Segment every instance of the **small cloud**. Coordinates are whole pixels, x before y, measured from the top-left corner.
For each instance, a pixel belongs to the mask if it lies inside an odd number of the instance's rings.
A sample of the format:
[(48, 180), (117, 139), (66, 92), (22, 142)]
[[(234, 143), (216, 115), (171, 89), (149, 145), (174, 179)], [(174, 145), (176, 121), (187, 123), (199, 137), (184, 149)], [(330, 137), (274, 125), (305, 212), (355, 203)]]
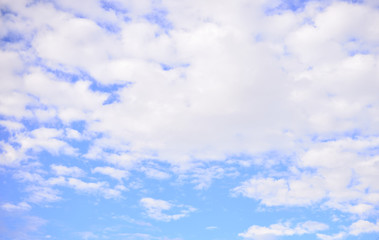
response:
[(238, 234), (240, 236), (247, 239), (263, 239), (272, 238), (278, 236), (289, 236), (298, 235), (309, 234), (325, 230), (329, 228), (329, 226), (323, 223), (318, 222), (314, 221), (305, 221), (307, 222), (299, 223), (292, 228), (289, 222), (285, 223), (281, 223), (273, 224), (268, 227), (264, 227), (256, 225), (251, 226), (246, 232)]
[(98, 173), (109, 176), (109, 177), (117, 179), (118, 181), (122, 181), (122, 179), (124, 179), (128, 177), (128, 173), (127, 171), (114, 168), (110, 167), (97, 167), (92, 170), (92, 173)]
[(31, 209), (31, 207), (28, 203), (24, 202), (19, 202), (21, 203), (14, 205), (16, 204), (6, 203), (2, 205), (1, 204), (1, 208), (9, 212), (18, 211), (27, 211)]
[(18, 122), (11, 121), (5, 120), (1, 120), (0, 122), (0, 126), (1, 125), (7, 128), (8, 130), (13, 131), (18, 131), (24, 128), (24, 125)]
[(345, 232), (339, 232), (341, 233), (337, 233), (332, 235), (320, 234), (316, 234), (317, 237), (322, 240), (339, 240), (345, 238), (346, 234)]
[(85, 172), (81, 169), (75, 166), (73, 167), (68, 167), (61, 165), (56, 165), (54, 164), (50, 166), (53, 171), (56, 175), (62, 176), (66, 176), (79, 177), (85, 175)]
[(162, 180), (167, 179), (171, 177), (170, 174), (166, 173), (167, 172), (160, 171), (156, 169), (152, 168), (144, 168), (144, 171), (147, 177), (155, 179)]
[(207, 229), (205, 230), (214, 230), (219, 228), (216, 226), (209, 226), (205, 228)]
[(376, 223), (372, 223), (368, 221), (362, 220), (358, 220), (360, 221), (355, 222), (350, 226), (349, 233), (352, 235), (356, 236), (360, 234), (365, 233), (379, 232), (379, 219)]
[(78, 130), (68, 128), (65, 130), (66, 136), (67, 138), (76, 140), (80, 140), (82, 137), (80, 133), (81, 132), (76, 131)]
[[(168, 222), (173, 220), (177, 220), (181, 218), (186, 217), (190, 214), (188, 213), (194, 212), (196, 209), (190, 206), (182, 205), (176, 205), (163, 200), (156, 199), (150, 198), (141, 198), (140, 203), (145, 210), (147, 216), (156, 220)], [(176, 208), (177, 210), (178, 208), (179, 213), (173, 214), (168, 214), (162, 212), (164, 211), (168, 211)]]
[(124, 191), (124, 189), (120, 190), (119, 191), (120, 187), (117, 187), (118, 185), (116, 187), (115, 189), (109, 187), (107, 182), (85, 182), (79, 179), (73, 178), (69, 178), (67, 182), (68, 186), (73, 188), (78, 191), (93, 194), (99, 194), (103, 196), (103, 197), (107, 199), (114, 198), (119, 198), (121, 195), (121, 191)]

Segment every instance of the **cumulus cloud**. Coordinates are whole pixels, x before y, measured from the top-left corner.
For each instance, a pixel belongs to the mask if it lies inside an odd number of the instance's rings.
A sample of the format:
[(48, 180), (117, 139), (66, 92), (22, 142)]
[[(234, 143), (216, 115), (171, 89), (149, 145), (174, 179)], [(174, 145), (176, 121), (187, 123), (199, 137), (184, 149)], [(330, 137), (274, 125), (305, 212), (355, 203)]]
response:
[(349, 229), (349, 234), (356, 236), (360, 234), (365, 233), (379, 232), (379, 221), (378, 221), (375, 223), (370, 222), (365, 220), (358, 220), (351, 225)]
[(251, 226), (246, 232), (238, 234), (242, 237), (246, 239), (264, 240), (265, 239), (273, 239), (273, 237), (286, 236), (300, 235), (309, 234), (321, 231), (328, 229), (328, 225), (319, 222), (311, 221), (300, 223), (293, 227), (292, 228), (290, 223), (283, 223), (273, 224), (268, 227), (264, 227), (256, 225)]
[[(0, 164), (6, 167), (18, 167), (33, 161), (41, 165), (38, 171), (16, 171), (15, 180), (26, 183), (31, 202), (52, 202), (60, 199), (58, 187), (69, 187), (81, 192), (101, 194), (107, 198), (118, 198), (125, 189), (120, 183), (113, 188), (106, 181), (94, 179), (104, 174), (121, 182), (137, 171), (152, 179), (189, 179), (196, 189), (207, 190), (215, 180), (238, 175), (241, 168), (228, 167), (233, 156), (246, 156), (260, 161), (238, 161), (245, 167), (255, 166), (260, 172), (242, 175), (244, 181), (233, 188), (233, 193), (257, 200), (263, 206), (314, 206), (341, 211), (362, 219), (351, 226), (349, 234), (362, 234), (376, 228), (376, 224), (365, 221), (378, 212), (379, 192), (377, 177), (379, 170), (378, 146), (379, 140), (378, 54), (379, 30), (374, 23), (379, 21), (379, 13), (376, 1), (303, 1), (295, 12), (285, 1), (202, 1), (194, 0), (172, 1), (112, 1), (103, 7), (104, 2), (62, 0), (50, 1), (3, 0), (1, 4), (0, 57), (0, 123), (6, 132), (0, 142)], [(144, 197), (140, 202), (149, 217), (164, 221), (176, 220), (194, 211), (191, 207)], [(45, 161), (39, 156), (46, 153), (55, 160), (63, 155), (101, 161), (102, 166), (89, 164), (87, 171), (90, 179), (81, 179), (85, 172), (76, 166), (47, 163), (56, 176), (48, 178), (43, 174)], [(306, 226), (280, 224), (267, 227), (254, 226), (243, 236), (274, 235), (278, 232), (287, 236), (299, 234)], [(341, 239), (345, 233), (317, 234), (322, 239)], [(165, 214), (175, 208), (179, 208), (179, 214)], [(261, 157), (272, 153), (279, 153), (273, 157)], [(156, 16), (161, 9), (164, 14)]]
[[(184, 217), (187, 217), (190, 213), (195, 211), (196, 209), (190, 206), (182, 205), (176, 205), (166, 201), (157, 199), (149, 198), (142, 198), (140, 201), (141, 206), (145, 209), (146, 215), (151, 218), (156, 220), (168, 222), (173, 220), (177, 220)], [(179, 211), (179, 213), (173, 214), (168, 214), (163, 212), (166, 211), (174, 211), (171, 209), (178, 209), (175, 211)]]
[(372, 233), (379, 232), (379, 221), (375, 221), (377, 222), (375, 223), (365, 220), (358, 220), (353, 223), (348, 227), (347, 227), (345, 231), (342, 231), (338, 233), (331, 235), (322, 234), (318, 233), (317, 237), (322, 240), (337, 240), (346, 238), (348, 236), (359, 236), (357, 235)]

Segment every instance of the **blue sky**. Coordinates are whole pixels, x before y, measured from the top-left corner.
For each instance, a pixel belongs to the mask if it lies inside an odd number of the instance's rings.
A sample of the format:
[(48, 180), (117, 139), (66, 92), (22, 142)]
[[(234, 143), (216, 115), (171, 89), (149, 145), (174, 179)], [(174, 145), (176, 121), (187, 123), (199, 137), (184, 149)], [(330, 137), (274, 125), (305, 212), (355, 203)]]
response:
[(379, 97), (379, 31), (376, 26), (379, 21), (379, 6), (376, 0), (356, 1), (321, 1), (239, 0), (231, 1), (163, 0), (55, 1), (3, 0), (0, 4), (0, 190), (0, 239), (147, 240), (254, 240), (317, 239), (324, 240), (377, 239), (379, 235)]

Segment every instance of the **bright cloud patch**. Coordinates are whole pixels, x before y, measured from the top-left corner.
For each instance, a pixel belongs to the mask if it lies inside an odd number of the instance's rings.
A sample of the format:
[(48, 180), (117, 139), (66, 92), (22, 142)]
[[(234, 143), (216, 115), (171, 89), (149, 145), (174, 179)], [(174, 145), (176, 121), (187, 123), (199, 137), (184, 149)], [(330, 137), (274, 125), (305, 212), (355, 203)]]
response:
[(264, 227), (255, 225), (251, 226), (246, 232), (238, 234), (242, 237), (248, 239), (254, 239), (258, 240), (263, 239), (269, 239), (274, 236), (286, 236), (301, 235), (313, 233), (321, 231), (328, 229), (328, 226), (322, 223), (311, 221), (306, 222), (297, 224), (295, 227), (291, 227), (289, 223), (281, 224), (282, 223), (277, 224), (273, 224), (268, 227)]
[(68, 167), (60, 165), (51, 165), (51, 169), (59, 176), (70, 176), (77, 177), (81, 176), (85, 174), (80, 168), (76, 167)]
[[(175, 205), (166, 201), (157, 199), (149, 198), (142, 198), (140, 201), (141, 207), (145, 208), (147, 216), (156, 220), (169, 222), (170, 221), (179, 219), (187, 216), (192, 212), (196, 210), (196, 209), (190, 206), (180, 205)], [(173, 214), (169, 214), (163, 213), (173, 209), (177, 208), (179, 213)]]

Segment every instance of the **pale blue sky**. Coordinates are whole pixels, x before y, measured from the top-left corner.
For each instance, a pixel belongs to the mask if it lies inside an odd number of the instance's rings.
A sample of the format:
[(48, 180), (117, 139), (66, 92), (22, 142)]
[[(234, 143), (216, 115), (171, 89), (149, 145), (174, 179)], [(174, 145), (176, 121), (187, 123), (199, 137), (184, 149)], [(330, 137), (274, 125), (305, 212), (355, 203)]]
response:
[(55, 1), (2, 0), (0, 6), (0, 239), (144, 240), (239, 240), (319, 239), (324, 240), (377, 239), (379, 235), (379, 94), (379, 9), (378, 1), (323, 1), (237, 0), (231, 1), (163, 0)]

